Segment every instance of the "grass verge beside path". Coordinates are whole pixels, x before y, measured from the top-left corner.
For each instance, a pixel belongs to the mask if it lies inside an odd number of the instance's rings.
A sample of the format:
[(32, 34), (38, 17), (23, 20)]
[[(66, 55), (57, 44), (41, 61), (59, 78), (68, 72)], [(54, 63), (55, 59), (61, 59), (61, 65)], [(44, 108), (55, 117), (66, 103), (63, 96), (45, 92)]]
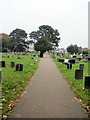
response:
[[(30, 54), (31, 55), (24, 55), (19, 57), (22, 57), (22, 59), (17, 59), (17, 56), (12, 57), (11, 53), (9, 56), (11, 57), (9, 58), (6, 57), (2, 59), (5, 61), (6, 65), (6, 67), (4, 68), (2, 68), (2, 81), (3, 79), (2, 86), (2, 111), (3, 117), (6, 117), (15, 105), (19, 100), (21, 95), (25, 89), (27, 85), (31, 79), (31, 78), (35, 72), (35, 71), (38, 67), (39, 61), (40, 61), (39, 59), (36, 63), (35, 61), (35, 64), (31, 64), (29, 63), (34, 63), (34, 60), (30, 58), (34, 57)], [(23, 71), (15, 71), (15, 68), (10, 68), (10, 62), (15, 62), (15, 64), (19, 63), (23, 64)]]
[(69, 84), (71, 88), (74, 92), (76, 96), (76, 97), (79, 101), (83, 108), (85, 108), (89, 114), (90, 116), (90, 90), (86, 91), (88, 90), (83, 91), (84, 84), (84, 80), (85, 78), (84, 77), (88, 75), (88, 63), (83, 63), (85, 66), (84, 72), (84, 76), (83, 79), (77, 80), (75, 78), (75, 70), (78, 69), (79, 69), (79, 65), (80, 63), (73, 64), (73, 68), (71, 69), (67, 69), (67, 66), (66, 65), (61, 63), (54, 59), (53, 60), (61, 73), (62, 73), (63, 77), (65, 78), (67, 83)]

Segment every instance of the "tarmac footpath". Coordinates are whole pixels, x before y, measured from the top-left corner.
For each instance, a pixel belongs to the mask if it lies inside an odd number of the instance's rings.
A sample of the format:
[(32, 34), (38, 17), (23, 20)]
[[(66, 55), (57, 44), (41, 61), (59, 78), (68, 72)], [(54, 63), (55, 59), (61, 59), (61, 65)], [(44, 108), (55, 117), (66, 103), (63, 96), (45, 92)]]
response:
[(63, 77), (60, 73), (55, 64), (49, 56), (47, 54), (43, 56), (45, 57), (41, 59), (38, 69), (35, 73), (29, 85), (28, 85), (26, 90), (20, 100), (11, 113), (8, 118), (88, 118), (88, 116), (86, 112), (81, 106), (80, 104), (75, 97), (75, 94), (73, 93)]

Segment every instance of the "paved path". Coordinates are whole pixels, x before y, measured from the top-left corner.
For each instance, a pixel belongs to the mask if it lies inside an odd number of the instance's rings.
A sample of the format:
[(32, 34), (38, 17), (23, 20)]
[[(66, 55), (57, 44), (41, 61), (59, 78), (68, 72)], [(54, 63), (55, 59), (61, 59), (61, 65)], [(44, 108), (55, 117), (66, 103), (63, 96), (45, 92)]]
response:
[(10, 114), (9, 118), (86, 118), (87, 116), (87, 115), (83, 108), (82, 109), (80, 105), (78, 102), (75, 98), (75, 96), (72, 92), (70, 88), (67, 84), (62, 76), (59, 72), (57, 68), (56, 67), (55, 63), (53, 62), (52, 61), (48, 55), (45, 55), (42, 59), (41, 61), (38, 69), (34, 75), (32, 79), (31, 84), (29, 84), (26, 91), (21, 99), (14, 109), (12, 113)]

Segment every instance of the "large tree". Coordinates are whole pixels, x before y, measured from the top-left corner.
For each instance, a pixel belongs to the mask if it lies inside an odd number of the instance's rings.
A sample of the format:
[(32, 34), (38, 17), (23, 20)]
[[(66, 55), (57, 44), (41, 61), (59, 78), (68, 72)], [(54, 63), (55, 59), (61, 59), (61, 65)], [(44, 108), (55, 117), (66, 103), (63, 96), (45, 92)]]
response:
[(58, 43), (60, 42), (60, 36), (59, 38), (60, 35), (57, 29), (53, 29), (51, 26), (47, 25), (43, 25), (39, 27), (39, 30), (31, 32), (29, 35), (30, 38), (34, 38), (33, 39), (38, 41), (39, 38), (43, 37), (47, 37), (49, 42), (52, 43), (53, 47), (58, 47)]
[(24, 30), (20, 29), (16, 29), (12, 31), (9, 36), (11, 37), (11, 41), (10, 44), (11, 42), (10, 47), (11, 51), (13, 51), (22, 52), (26, 50), (27, 47), (28, 49), (28, 44), (30, 44), (26, 41), (27, 37), (27, 34)]
[(82, 48), (77, 46), (78, 45), (72, 45), (71, 43), (71, 45), (67, 47), (67, 51), (72, 54), (78, 54), (76, 53), (80, 54), (82, 52)]
[(39, 38), (37, 42), (36, 42), (34, 46), (36, 51), (40, 51), (40, 57), (43, 57), (43, 53), (52, 49), (52, 44), (49, 42), (47, 37), (43, 36), (44, 37)]

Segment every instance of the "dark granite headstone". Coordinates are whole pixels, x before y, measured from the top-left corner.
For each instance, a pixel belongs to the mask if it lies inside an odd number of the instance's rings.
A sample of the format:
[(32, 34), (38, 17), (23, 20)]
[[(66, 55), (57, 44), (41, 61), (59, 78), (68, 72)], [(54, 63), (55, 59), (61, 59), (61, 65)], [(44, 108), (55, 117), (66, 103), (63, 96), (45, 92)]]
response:
[(88, 54), (84, 55), (87, 57), (88, 57)]
[(22, 59), (22, 58), (18, 56), (18, 59)]
[(72, 64), (68, 63), (67, 65), (67, 69), (72, 69)]
[(59, 63), (59, 59), (61, 58), (57, 57), (55, 58)]
[(16, 64), (16, 71), (23, 71), (23, 64)]
[(71, 63), (71, 64), (75, 64), (75, 60), (74, 59), (72, 60), (67, 61)]
[(90, 76), (85, 76), (84, 87), (86, 89), (90, 89)]
[(59, 53), (56, 54), (59, 55)]
[(34, 58), (36, 55), (33, 55)]
[(83, 70), (78, 69), (76, 70), (75, 71), (75, 79), (83, 79)]
[(2, 71), (0, 71), (0, 82), (1, 84), (2, 76)]
[(61, 61), (58, 57), (57, 60), (58, 62), (62, 62)]
[(67, 62), (62, 63), (66, 65), (70, 63)]
[(64, 59), (58, 59), (58, 61), (63, 63), (64, 61)]
[(63, 59), (61, 59), (62, 64), (65, 60)]
[(79, 70), (84, 70), (84, 64), (80, 64), (79, 68), (81, 69)]
[(10, 62), (10, 66), (11, 68), (15, 67), (15, 62)]
[(88, 59), (89, 62), (90, 60), (90, 58), (86, 58)]
[(67, 69), (69, 69), (69, 62), (67, 65)]
[(78, 56), (73, 56), (73, 58), (76, 58)]
[(83, 58), (78, 58), (79, 61), (83, 60), (81, 59)]
[(7, 67), (5, 65), (5, 61), (0, 61), (0, 67)]

